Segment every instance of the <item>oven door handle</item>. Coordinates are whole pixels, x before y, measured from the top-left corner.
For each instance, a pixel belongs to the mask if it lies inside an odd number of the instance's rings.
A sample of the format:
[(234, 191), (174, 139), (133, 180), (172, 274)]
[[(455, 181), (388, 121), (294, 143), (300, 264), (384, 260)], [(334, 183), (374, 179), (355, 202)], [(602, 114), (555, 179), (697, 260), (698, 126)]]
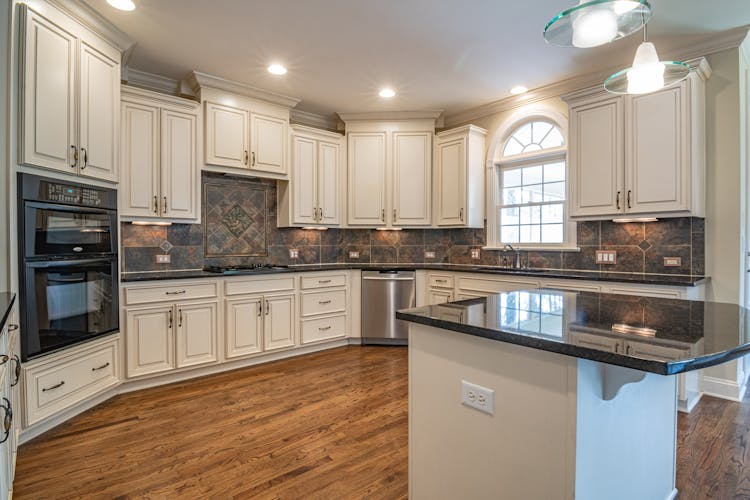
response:
[(73, 213), (96, 214), (113, 214), (116, 210), (84, 206), (75, 206), (52, 203), (25, 201), (25, 207), (46, 210), (53, 210)]
[(92, 264), (110, 264), (116, 261), (116, 257), (106, 257), (108, 258), (90, 259), (67, 260), (53, 261), (43, 261), (27, 262), (25, 266), (32, 268), (51, 268), (65, 266), (76, 266)]

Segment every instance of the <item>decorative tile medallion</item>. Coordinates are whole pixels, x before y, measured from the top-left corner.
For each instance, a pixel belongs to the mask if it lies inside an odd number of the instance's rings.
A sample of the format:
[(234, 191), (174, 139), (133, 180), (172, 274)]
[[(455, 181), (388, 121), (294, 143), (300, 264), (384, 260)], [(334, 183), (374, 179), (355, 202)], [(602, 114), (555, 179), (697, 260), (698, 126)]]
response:
[(167, 240), (164, 240), (159, 247), (161, 248), (163, 252), (168, 253), (174, 248), (174, 245)]
[(221, 220), (221, 222), (230, 232), (236, 238), (240, 238), (242, 235), (252, 223), (252, 219), (247, 213), (239, 204), (235, 204), (224, 216)]

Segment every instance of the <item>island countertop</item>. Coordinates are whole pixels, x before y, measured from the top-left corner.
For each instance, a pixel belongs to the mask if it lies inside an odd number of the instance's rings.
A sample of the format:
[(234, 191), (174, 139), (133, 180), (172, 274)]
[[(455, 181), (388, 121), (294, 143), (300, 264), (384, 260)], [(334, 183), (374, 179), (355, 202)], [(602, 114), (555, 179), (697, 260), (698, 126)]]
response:
[(590, 292), (573, 292), (540, 289), (508, 292), (482, 298), (403, 310), (396, 313), (398, 319), (494, 340), (663, 375), (671, 375), (722, 364), (750, 353), (750, 333), (748, 329), (747, 310), (741, 306), (723, 303), (619, 295)]

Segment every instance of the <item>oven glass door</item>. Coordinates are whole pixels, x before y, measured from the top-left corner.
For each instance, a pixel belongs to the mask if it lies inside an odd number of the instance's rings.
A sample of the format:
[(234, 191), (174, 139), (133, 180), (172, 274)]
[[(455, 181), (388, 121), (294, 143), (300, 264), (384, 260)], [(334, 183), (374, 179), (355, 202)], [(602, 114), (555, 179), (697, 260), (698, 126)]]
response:
[(25, 310), (27, 322), (23, 345), (23, 354), (25, 359), (69, 345), (88, 340), (92, 338), (118, 329), (117, 259), (112, 259), (57, 262), (32, 262), (27, 264), (26, 275), (26, 292), (27, 302)]
[(27, 202), (25, 208), (25, 232), (26, 258), (67, 255), (116, 253), (116, 249), (114, 232), (116, 228), (116, 216), (113, 211), (85, 208), (80, 208)]

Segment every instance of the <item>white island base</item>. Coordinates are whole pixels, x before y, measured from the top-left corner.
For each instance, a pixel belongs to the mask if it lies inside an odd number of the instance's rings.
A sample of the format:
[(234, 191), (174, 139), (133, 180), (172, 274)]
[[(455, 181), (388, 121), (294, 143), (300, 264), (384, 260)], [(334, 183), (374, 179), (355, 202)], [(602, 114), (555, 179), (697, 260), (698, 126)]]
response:
[[(675, 497), (677, 391), (676, 377), (653, 374), (411, 323), (409, 343), (409, 498), (413, 500), (434, 499), (490, 499), (667, 500)], [(494, 415), (489, 415), (461, 404), (462, 380), (494, 390)]]

